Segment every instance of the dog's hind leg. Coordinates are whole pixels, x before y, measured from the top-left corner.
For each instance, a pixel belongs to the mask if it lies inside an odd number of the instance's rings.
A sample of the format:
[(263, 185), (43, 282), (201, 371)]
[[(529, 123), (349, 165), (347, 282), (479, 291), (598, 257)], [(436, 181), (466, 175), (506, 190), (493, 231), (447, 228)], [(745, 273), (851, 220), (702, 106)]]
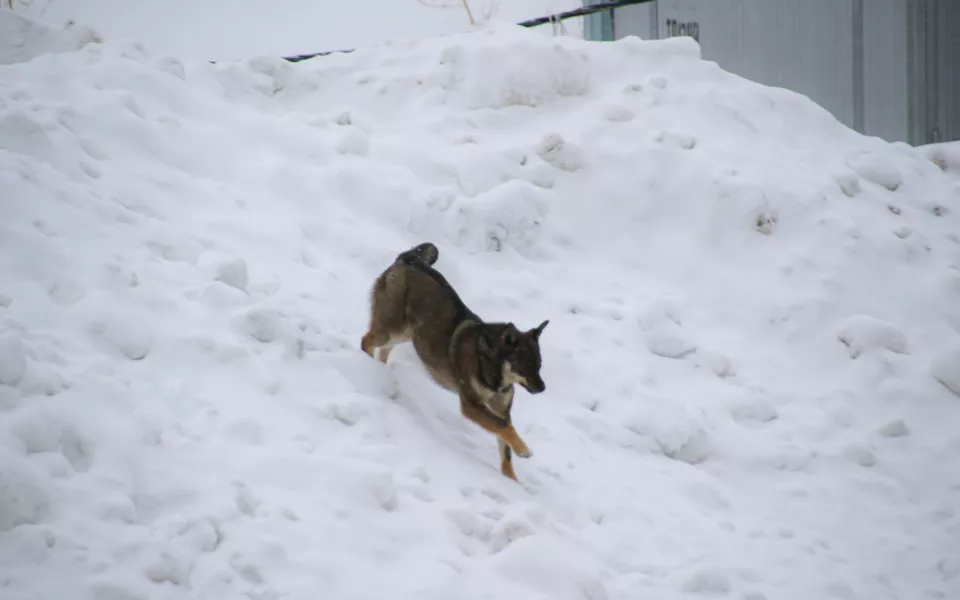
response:
[(382, 330), (371, 329), (361, 338), (361, 347), (363, 351), (372, 357), (374, 357), (374, 350), (385, 345), (389, 340), (389, 334)]
[(379, 348), (378, 357), (382, 363), (386, 364), (390, 354), (395, 347), (400, 344), (410, 340), (409, 332), (404, 332), (400, 333), (391, 333), (388, 341)]
[(364, 335), (361, 341), (361, 346), (364, 351), (372, 357), (374, 357), (374, 350), (379, 349), (377, 357), (382, 363), (386, 364), (391, 351), (398, 345), (408, 341), (412, 338), (409, 329), (401, 325), (394, 330), (390, 330), (378, 323), (372, 325), (370, 332)]
[(380, 348), (380, 360), (385, 363), (392, 347), (409, 337), (405, 314), (403, 288), (395, 274), (388, 270), (385, 274), (379, 278), (374, 285), (371, 296), (371, 304), (370, 321), (368, 331), (361, 340), (361, 349), (373, 358), (375, 349)]

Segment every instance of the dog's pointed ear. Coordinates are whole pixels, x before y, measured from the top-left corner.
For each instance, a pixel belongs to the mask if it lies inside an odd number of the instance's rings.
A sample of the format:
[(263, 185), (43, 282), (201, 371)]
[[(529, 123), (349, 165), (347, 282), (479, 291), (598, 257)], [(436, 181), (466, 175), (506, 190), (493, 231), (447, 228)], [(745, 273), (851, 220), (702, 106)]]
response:
[(538, 340), (542, 332), (549, 322), (549, 320), (544, 320), (540, 325), (533, 329), (527, 332), (528, 335)]
[(501, 333), (499, 340), (499, 345), (501, 349), (507, 349), (515, 347), (518, 341), (518, 335), (519, 331), (517, 329), (512, 323), (508, 323)]

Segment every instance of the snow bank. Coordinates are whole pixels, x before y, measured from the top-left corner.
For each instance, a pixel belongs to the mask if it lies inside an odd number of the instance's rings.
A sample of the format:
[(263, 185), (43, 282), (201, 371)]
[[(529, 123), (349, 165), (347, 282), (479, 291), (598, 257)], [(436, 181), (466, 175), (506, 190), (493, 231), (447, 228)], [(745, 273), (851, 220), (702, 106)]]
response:
[(0, 19), (0, 56), (0, 65), (25, 62), (46, 53), (59, 53), (76, 51), (89, 44), (102, 42), (100, 35), (92, 29), (71, 22), (60, 28), (51, 25), (45, 22), (8, 11)]
[[(407, 42), (296, 64), (264, 59), (212, 65), (150, 54), (134, 42), (108, 42), (50, 55), (29, 44), (18, 51), (30, 60), (0, 67), (0, 576), (4, 599), (355, 598), (684, 598), (704, 595), (745, 599), (956, 598), (960, 420), (955, 358), (960, 330), (960, 176), (956, 144), (918, 149), (859, 136), (800, 95), (751, 83), (704, 62), (691, 39), (593, 44), (493, 26), (478, 33)], [(536, 456), (515, 462), (520, 486), (499, 474), (494, 440), (462, 419), (452, 396), (431, 383), (408, 346), (396, 349), (387, 368), (360, 352), (370, 284), (399, 251), (425, 239), (440, 246), (439, 267), (478, 314), (527, 326), (551, 319), (542, 340), (548, 393), (534, 398), (519, 391), (513, 419)]]

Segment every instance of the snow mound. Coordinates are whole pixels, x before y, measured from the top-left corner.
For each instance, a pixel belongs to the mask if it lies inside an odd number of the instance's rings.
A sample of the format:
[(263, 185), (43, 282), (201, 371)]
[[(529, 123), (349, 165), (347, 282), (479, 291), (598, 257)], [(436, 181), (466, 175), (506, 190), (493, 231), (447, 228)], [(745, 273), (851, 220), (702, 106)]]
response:
[[(494, 45), (451, 45), (443, 50), (440, 60), (444, 88), (458, 92), (466, 106), (471, 109), (488, 108), (496, 109), (514, 106), (534, 107), (565, 98), (586, 95), (590, 88), (590, 72), (588, 58), (582, 48), (568, 48), (563, 44), (545, 45), (534, 39)], [(495, 35), (496, 29), (490, 29), (485, 35)]]
[[(957, 468), (960, 227), (958, 144), (915, 149), (857, 135), (803, 96), (745, 81), (702, 59), (693, 39), (593, 43), (548, 37), (513, 27), (489, 26), (473, 34), (414, 40), (291, 64), (275, 58), (212, 64), (150, 54), (135, 42), (60, 45), (57, 56), (43, 56), (56, 33), (0, 37), (0, 53), (19, 57), (0, 77), (0, 580), (4, 600), (155, 598), (360, 598), (557, 598), (607, 600), (704, 596), (759, 599), (956, 597)], [(372, 282), (401, 250), (429, 239), (441, 249), (437, 267), (479, 315), (529, 328), (550, 318), (542, 338), (544, 395), (517, 394), (512, 420), (536, 454), (514, 462), (520, 484), (501, 476), (493, 438), (462, 418), (456, 398), (431, 382), (409, 346), (396, 348), (387, 367), (360, 352)], [(13, 32), (25, 22), (2, 11), (0, 27)]]
[(0, 37), (3, 41), (0, 45), (0, 65), (26, 62), (44, 54), (73, 52), (89, 44), (98, 44), (103, 41), (98, 33), (92, 29), (71, 22), (59, 28), (42, 21), (30, 18), (7, 10), (0, 15)]
[(904, 354), (908, 352), (908, 341), (903, 331), (891, 324), (867, 315), (852, 315), (845, 320), (838, 334), (838, 339), (849, 348), (851, 358), (857, 358), (864, 352), (873, 348), (881, 348), (897, 353)]

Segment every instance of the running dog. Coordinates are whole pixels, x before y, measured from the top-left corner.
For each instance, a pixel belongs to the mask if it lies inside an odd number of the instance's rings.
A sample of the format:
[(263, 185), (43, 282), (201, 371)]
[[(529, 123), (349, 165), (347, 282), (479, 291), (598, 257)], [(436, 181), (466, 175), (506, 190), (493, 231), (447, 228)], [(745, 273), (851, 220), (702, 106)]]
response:
[(540, 375), (541, 359), (539, 339), (549, 320), (530, 330), (521, 332), (513, 323), (486, 323), (467, 307), (447, 280), (433, 266), (440, 252), (433, 243), (423, 243), (399, 254), (393, 263), (375, 281), (371, 294), (372, 307), (369, 330), (361, 340), (361, 349), (372, 357), (379, 348), (378, 359), (385, 364), (395, 345), (410, 341), (432, 378), (443, 388), (459, 394), (462, 415), (497, 437), (502, 474), (516, 480), (512, 459), (512, 451), (524, 459), (533, 455), (512, 425), (510, 416), (514, 395), (514, 384), (519, 383), (532, 395), (545, 391), (545, 384)]

